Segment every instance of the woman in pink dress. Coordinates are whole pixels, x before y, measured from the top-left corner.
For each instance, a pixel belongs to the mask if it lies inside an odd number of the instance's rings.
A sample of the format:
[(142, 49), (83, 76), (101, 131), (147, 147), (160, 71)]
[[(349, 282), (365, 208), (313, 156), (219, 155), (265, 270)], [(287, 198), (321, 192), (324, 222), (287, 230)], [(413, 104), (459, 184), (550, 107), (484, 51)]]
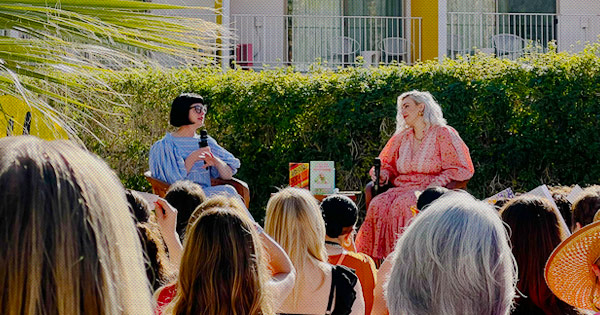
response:
[[(416, 205), (415, 191), (421, 191), (432, 186), (445, 186), (453, 181), (466, 181), (474, 175), (474, 168), (470, 157), (469, 150), (455, 129), (447, 125), (440, 107), (429, 92), (411, 91), (398, 96), (397, 129), (380, 154), (381, 163), (380, 184), (392, 183), (393, 187), (374, 198), (370, 203), (365, 220), (358, 233), (356, 243), (357, 250), (367, 254), (376, 259), (382, 259), (392, 252), (396, 241), (413, 216), (411, 206)], [(376, 181), (373, 168), (370, 170), (371, 178)]]

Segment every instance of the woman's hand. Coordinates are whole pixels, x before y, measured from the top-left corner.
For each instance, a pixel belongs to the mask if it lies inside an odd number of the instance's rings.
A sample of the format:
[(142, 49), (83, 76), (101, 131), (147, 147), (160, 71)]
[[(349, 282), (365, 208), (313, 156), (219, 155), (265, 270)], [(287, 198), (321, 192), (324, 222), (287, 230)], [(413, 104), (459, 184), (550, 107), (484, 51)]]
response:
[(169, 252), (170, 261), (173, 266), (178, 266), (180, 260), (182, 255), (183, 249), (179, 236), (176, 230), (177, 218), (178, 211), (173, 207), (163, 198), (159, 198), (155, 203), (155, 212), (158, 226), (162, 235)]
[[(384, 185), (386, 185), (389, 179), (387, 172), (381, 171), (380, 173), (379, 180), (379, 184), (383, 186)], [(376, 179), (375, 175), (371, 175), (371, 178), (374, 183), (376, 180)]]

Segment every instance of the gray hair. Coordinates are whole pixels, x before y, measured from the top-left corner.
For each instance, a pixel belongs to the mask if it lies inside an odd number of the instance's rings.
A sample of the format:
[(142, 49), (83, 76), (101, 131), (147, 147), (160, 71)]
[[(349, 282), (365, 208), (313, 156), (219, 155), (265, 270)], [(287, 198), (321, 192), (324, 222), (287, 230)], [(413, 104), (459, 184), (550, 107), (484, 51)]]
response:
[(386, 300), (391, 315), (406, 314), (475, 314), (504, 315), (510, 312), (516, 288), (517, 274), (517, 266), (509, 245), (509, 237), (497, 212), (489, 205), (463, 192), (451, 192), (434, 202), (416, 218), (399, 239), (392, 257), (394, 265), (386, 285)]
[(447, 123), (443, 116), (442, 110), (439, 104), (435, 100), (430, 92), (425, 91), (411, 90), (413, 91), (406, 92), (400, 95), (397, 100), (396, 134), (400, 132), (408, 127), (405, 121), (401, 110), (402, 102), (405, 98), (409, 97), (418, 104), (424, 104), (424, 108), (423, 117), (426, 122), (431, 125), (436, 125), (445, 126)]

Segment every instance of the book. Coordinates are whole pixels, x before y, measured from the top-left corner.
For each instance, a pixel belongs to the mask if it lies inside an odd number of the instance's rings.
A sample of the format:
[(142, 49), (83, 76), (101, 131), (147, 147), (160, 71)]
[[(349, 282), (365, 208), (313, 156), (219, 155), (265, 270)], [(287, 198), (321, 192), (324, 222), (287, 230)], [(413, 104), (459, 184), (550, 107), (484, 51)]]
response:
[(572, 189), (568, 196), (566, 196), (566, 199), (572, 204), (574, 204), (577, 200), (580, 194), (584, 192), (584, 190), (577, 184), (576, 186), (572, 188)]
[(484, 200), (492, 205), (493, 205), (500, 199), (504, 198), (511, 199), (515, 197), (515, 196), (511, 188), (510, 187), (506, 189), (505, 189), (494, 195)]
[(318, 195), (333, 194), (335, 190), (335, 169), (333, 161), (310, 161), (310, 190), (313, 195)]
[(309, 185), (309, 163), (300, 163), (291, 162), (289, 165), (289, 186), (291, 187), (304, 188), (308, 189)]

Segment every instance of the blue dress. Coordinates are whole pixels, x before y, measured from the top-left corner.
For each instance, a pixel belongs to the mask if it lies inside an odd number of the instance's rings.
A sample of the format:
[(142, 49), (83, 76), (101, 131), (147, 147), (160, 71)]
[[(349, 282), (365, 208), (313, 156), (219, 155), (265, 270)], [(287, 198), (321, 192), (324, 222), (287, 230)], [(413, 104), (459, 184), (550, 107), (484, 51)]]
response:
[[(149, 165), (152, 176), (156, 178), (171, 184), (179, 180), (189, 180), (198, 183), (203, 189), (208, 197), (220, 193), (226, 193), (233, 196), (237, 196), (237, 193), (233, 187), (228, 185), (215, 186), (211, 186), (211, 178), (219, 178), (219, 171), (214, 167), (203, 168), (204, 162), (200, 161), (196, 162), (188, 173), (185, 167), (185, 160), (191, 153), (199, 148), (199, 144), (200, 138), (198, 134), (193, 137), (174, 137), (171, 133), (167, 133), (164, 138), (158, 141), (151, 147), (149, 155)], [(210, 135), (208, 138), (208, 144), (213, 155), (221, 159), (232, 169), (232, 173), (235, 174), (240, 166), (240, 161), (229, 152), (220, 146)]]

